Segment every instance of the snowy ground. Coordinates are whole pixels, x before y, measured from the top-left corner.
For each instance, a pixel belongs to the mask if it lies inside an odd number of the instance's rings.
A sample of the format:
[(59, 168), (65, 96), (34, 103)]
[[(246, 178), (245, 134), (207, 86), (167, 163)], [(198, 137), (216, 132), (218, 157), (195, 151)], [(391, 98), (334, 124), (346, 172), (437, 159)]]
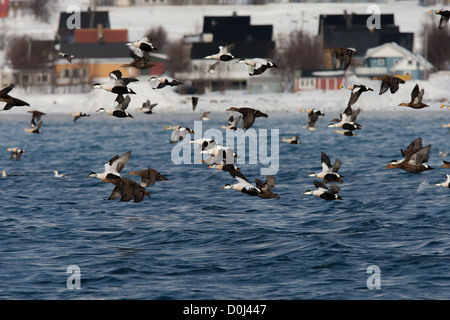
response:
[[(343, 11), (365, 14), (370, 3), (284, 3), (259, 6), (154, 6), (119, 8), (97, 8), (101, 10), (109, 10), (112, 28), (127, 28), (129, 32), (129, 40), (139, 39), (150, 27), (165, 26), (171, 39), (178, 39), (183, 36), (201, 33), (203, 16), (208, 15), (228, 16), (235, 12), (239, 15), (251, 15), (251, 24), (272, 24), (274, 28), (274, 39), (279, 34), (288, 32), (293, 29), (302, 28), (314, 34), (318, 32), (318, 20), (319, 14), (343, 13)], [(346, 90), (324, 92), (315, 90), (292, 93), (250, 94), (244, 92), (228, 91), (224, 93), (213, 93), (202, 96), (197, 111), (222, 111), (231, 106), (252, 106), (265, 111), (297, 111), (299, 107), (319, 107), (323, 109), (340, 111), (344, 109), (350, 93)], [(88, 94), (64, 94), (52, 95), (26, 94), (19, 87), (10, 93), (31, 103), (30, 108), (50, 113), (66, 113), (78, 111), (93, 112), (101, 107), (112, 107), (115, 96), (108, 92), (92, 89)], [(86, 10), (88, 1), (77, 2), (62, 0), (56, 7), (48, 24), (37, 22), (30, 16), (11, 16), (0, 20), (0, 29), (5, 36), (18, 36), (24, 34), (43, 39), (53, 39), (58, 25), (60, 11), (65, 11), (72, 4), (78, 5), (82, 10)], [(135, 111), (146, 99), (159, 104), (154, 112), (188, 112), (193, 110), (188, 99), (175, 93), (169, 88), (154, 90), (150, 88), (147, 79), (130, 85), (138, 94), (132, 97), (129, 110)], [(400, 32), (415, 32), (415, 49), (421, 48), (419, 34), (422, 22), (433, 17), (428, 11), (435, 8), (418, 6), (417, 1), (401, 1), (395, 2), (376, 3), (382, 13), (395, 13), (395, 23), (400, 25)], [(348, 83), (361, 83), (373, 87), (375, 92), (364, 93), (357, 105), (363, 110), (390, 110), (401, 102), (409, 102), (411, 91), (416, 82), (407, 82), (394, 96), (388, 93), (378, 96), (380, 82), (366, 79), (349, 78)], [(429, 111), (439, 108), (442, 99), (450, 100), (450, 74), (433, 75), (427, 82), (418, 81), (419, 85), (425, 89), (424, 102), (430, 104)], [(24, 113), (29, 108), (14, 108), (8, 113)]]

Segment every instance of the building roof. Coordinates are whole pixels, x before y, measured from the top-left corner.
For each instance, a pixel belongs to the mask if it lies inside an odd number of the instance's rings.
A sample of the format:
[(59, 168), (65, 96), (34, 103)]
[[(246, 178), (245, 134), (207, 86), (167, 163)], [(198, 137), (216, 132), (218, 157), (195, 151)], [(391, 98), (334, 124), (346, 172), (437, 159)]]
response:
[(116, 42), (111, 43), (61, 43), (61, 51), (74, 55), (76, 59), (87, 59), (94, 58), (98, 59), (103, 58), (103, 59), (116, 58), (127, 58), (131, 60), (129, 48), (126, 45), (126, 43)]
[[(101, 32), (103, 41), (108, 43), (115, 42), (119, 42), (123, 43), (128, 41), (128, 29), (103, 29)], [(77, 29), (74, 33), (74, 43), (94, 43), (98, 42), (98, 29)]]
[[(411, 59), (418, 63), (418, 67), (423, 67), (429, 69), (431, 69), (435, 67), (423, 57), (419, 55), (415, 55), (410, 51), (394, 42), (390, 42), (367, 50), (365, 57), (365, 59), (371, 58), (400, 57), (405, 59), (412, 60)], [(392, 68), (392, 70), (400, 69), (404, 62), (400, 61), (397, 65)]]
[[(83, 12), (79, 12), (80, 16), (80, 25), (81, 29), (92, 28), (96, 27), (100, 24), (105, 28), (110, 28), (109, 13), (108, 11), (85, 11)], [(58, 31), (58, 35), (62, 37), (66, 36), (70, 36), (74, 34), (74, 29), (68, 28), (68, 23), (72, 22), (76, 16), (72, 16), (78, 13), (71, 13), (61, 12), (60, 17)]]

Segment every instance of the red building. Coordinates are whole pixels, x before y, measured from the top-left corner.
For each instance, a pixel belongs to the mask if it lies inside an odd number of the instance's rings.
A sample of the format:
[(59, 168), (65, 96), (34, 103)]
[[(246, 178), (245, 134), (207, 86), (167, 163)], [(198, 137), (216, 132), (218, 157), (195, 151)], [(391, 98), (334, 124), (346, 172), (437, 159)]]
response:
[(342, 70), (318, 71), (302, 70), (296, 77), (295, 82), (295, 86), (294, 91), (309, 90), (338, 90), (340, 86), (345, 84), (345, 72)]

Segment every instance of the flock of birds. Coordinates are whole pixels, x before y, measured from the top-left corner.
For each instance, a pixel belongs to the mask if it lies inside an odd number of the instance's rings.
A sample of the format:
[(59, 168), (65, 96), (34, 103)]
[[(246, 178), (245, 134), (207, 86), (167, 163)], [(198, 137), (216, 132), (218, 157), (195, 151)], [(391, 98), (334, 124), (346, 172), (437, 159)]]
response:
[[(228, 172), (238, 183), (226, 184), (222, 189), (233, 189), (251, 196), (257, 196), (264, 199), (281, 198), (273, 192), (276, 182), (274, 175), (266, 175), (265, 180), (255, 179), (255, 184), (251, 183), (234, 163), (238, 156), (235, 151), (210, 139), (191, 140), (190, 143), (200, 144), (200, 153), (210, 157), (202, 161), (212, 168)], [(157, 181), (169, 180), (153, 168), (128, 173), (140, 177), (140, 182), (121, 177), (121, 172), (131, 157), (131, 150), (120, 156), (116, 155), (104, 164), (104, 172), (100, 173), (91, 172), (87, 177), (94, 177), (106, 183), (112, 183), (114, 187), (108, 200), (119, 199), (124, 202), (132, 201), (140, 202), (151, 195), (147, 189)], [(338, 157), (332, 165), (327, 153), (321, 152), (322, 171), (308, 175), (315, 178), (314, 182), (315, 190), (306, 190), (304, 194), (313, 195), (326, 200), (341, 200), (339, 183), (343, 182), (342, 177), (338, 172), (342, 163)], [(131, 100), (130, 95), (136, 94), (128, 85), (139, 79), (123, 77), (121, 70), (115, 70), (109, 73), (110, 81), (103, 83), (95, 83), (92, 88), (105, 90), (116, 95), (114, 108), (99, 108), (96, 112), (103, 112), (118, 118), (134, 118), (126, 110)], [(364, 92), (374, 91), (363, 83), (339, 87), (351, 91), (350, 98), (345, 109), (338, 118), (332, 119), (328, 127), (336, 128), (335, 132), (347, 136), (354, 136), (356, 130), (361, 130), (362, 126), (356, 121), (361, 109), (352, 107)], [(403, 159), (391, 161), (385, 168), (392, 169), (401, 169), (414, 174), (433, 169), (427, 163), (431, 145), (423, 146), (420, 136), (404, 149), (399, 150)], [(141, 40), (127, 43), (133, 62), (121, 66), (142, 69), (152, 68), (150, 52), (157, 50), (153, 45), (150, 38), (145, 36)], [(240, 108), (232, 107), (225, 111), (240, 113), (238, 117), (231, 116), (228, 120), (228, 124), (220, 127), (228, 130), (247, 130), (254, 124), (257, 118), (268, 118), (267, 114), (255, 109), (247, 107)], [(259, 58), (250, 59), (238, 58), (237, 62), (249, 66), (249, 76), (262, 75), (267, 69), (278, 67), (273, 61)], [(406, 82), (400, 78), (390, 74), (373, 78), (381, 81), (379, 96), (389, 91), (392, 95), (399, 91), (400, 85)], [(231, 43), (219, 47), (219, 52), (205, 57), (206, 60), (216, 60), (207, 72), (215, 68), (218, 63), (227, 63), (237, 58), (231, 52), (235, 44)], [(330, 48), (323, 51), (335, 54), (336, 68), (346, 70), (350, 64), (352, 55), (357, 54), (354, 50), (346, 48)], [(0, 101), (5, 102), (4, 111), (17, 106), (30, 106), (27, 102), (9, 95), (15, 84), (11, 84), (0, 91)], [(423, 102), (424, 90), (417, 85), (412, 89), (410, 101), (399, 105), (419, 110), (429, 106)], [(182, 142), (188, 134), (194, 134), (193, 130), (183, 125), (165, 127), (173, 131), (170, 144)], [(151, 77), (149, 81), (152, 89), (161, 89), (167, 86), (177, 86), (184, 82), (168, 77)], [(36, 134), (41, 133), (42, 117), (45, 113), (32, 109), (31, 126), (24, 131)], [(316, 130), (315, 125), (320, 116), (325, 116), (320, 109), (298, 109), (308, 113), (308, 125), (304, 127), (309, 130)], [(435, 10), (441, 17), (439, 28), (445, 28), (450, 16), (450, 10)], [(19, 160), (26, 151), (21, 148), (6, 148), (11, 154), (10, 159)], [(147, 99), (138, 110), (151, 115), (157, 103), (152, 104)], [(291, 144), (301, 144), (300, 137), (294, 136), (281, 141)], [(72, 113), (74, 121), (91, 115), (83, 112)], [(450, 175), (447, 175), (447, 181), (435, 185), (450, 188)], [(194, 111), (199, 101), (199, 97), (190, 97)], [(60, 52), (70, 63), (75, 56)], [(205, 112), (199, 119), (208, 120), (209, 112)], [(450, 162), (444, 161), (443, 168), (450, 168)], [(55, 177), (68, 176), (55, 171)], [(450, 108), (446, 105), (441, 105), (441, 108)], [(2, 170), (2, 177), (7, 174)]]

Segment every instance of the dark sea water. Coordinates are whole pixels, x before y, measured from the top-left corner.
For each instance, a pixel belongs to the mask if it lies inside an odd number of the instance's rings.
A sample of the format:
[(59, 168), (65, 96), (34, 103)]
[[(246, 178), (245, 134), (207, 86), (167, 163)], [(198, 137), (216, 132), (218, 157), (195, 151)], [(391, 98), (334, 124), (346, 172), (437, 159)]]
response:
[[(34, 135), (23, 131), (29, 124), (30, 116), (0, 113), (0, 168), (6, 170), (8, 176), (0, 179), (0, 299), (288, 299), (450, 299), (450, 189), (434, 186), (438, 182), (444, 182), (450, 169), (439, 168), (443, 162), (438, 150), (450, 150), (450, 134), (440, 124), (450, 122), (450, 113), (445, 110), (423, 111), (413, 110), (388, 114), (362, 112), (358, 120), (363, 127), (354, 138), (337, 135), (327, 124), (335, 114), (320, 118), (315, 132), (305, 131), (306, 114), (271, 112), (268, 119), (257, 119), (254, 129), (277, 128), (281, 138), (296, 134), (301, 136), (302, 145), (279, 144), (279, 166), (275, 190), (281, 199), (261, 199), (221, 188), (224, 184), (236, 182), (229, 174), (200, 164), (173, 165), (171, 158), (170, 132), (164, 126), (182, 124), (192, 127), (199, 114), (172, 114), (136, 115), (135, 119), (118, 119), (102, 114), (72, 122), (72, 116), (48, 115), (43, 117), (42, 134)], [(152, 196), (139, 203), (106, 200), (114, 186), (86, 176), (92, 171), (103, 172), (104, 162), (129, 150), (133, 155), (122, 173), (124, 177), (137, 180), (127, 172), (152, 167), (166, 176), (170, 181), (158, 182), (149, 189)], [(328, 201), (302, 193), (315, 187), (308, 173), (320, 171), (320, 152), (326, 152), (333, 163), (337, 156), (342, 160), (341, 174), (345, 176), (340, 193), (344, 201)], [(436, 169), (418, 174), (383, 169), (390, 160), (402, 158), (399, 151), (420, 135), (424, 145), (433, 144), (429, 164)], [(380, 289), (369, 289), (367, 268), (373, 265), (380, 267)], [(80, 268), (80, 289), (69, 289), (67, 268), (74, 265)], [(239, 164), (243, 174), (251, 181), (261, 177), (260, 170), (264, 165)], [(211, 113), (211, 121), (203, 122), (203, 129), (217, 128), (228, 119), (229, 113)], [(6, 147), (23, 147), (28, 152), (18, 161), (10, 160)], [(66, 178), (54, 178), (53, 170), (71, 175)]]

